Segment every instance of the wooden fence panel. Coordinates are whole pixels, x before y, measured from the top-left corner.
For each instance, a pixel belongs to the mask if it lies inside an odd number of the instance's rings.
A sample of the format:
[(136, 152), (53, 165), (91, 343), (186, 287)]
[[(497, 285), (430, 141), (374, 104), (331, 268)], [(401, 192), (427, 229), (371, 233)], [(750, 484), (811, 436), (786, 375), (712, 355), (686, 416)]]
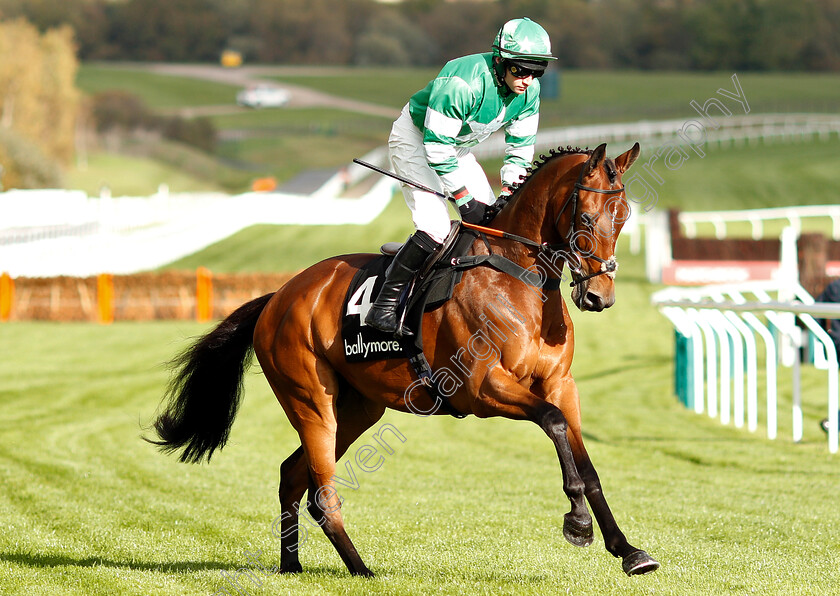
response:
[(183, 320), (196, 319), (198, 314), (205, 315), (203, 320), (222, 319), (242, 304), (261, 295), (275, 291), (296, 274), (288, 273), (212, 274), (212, 287), (203, 288), (206, 302), (202, 313), (198, 309), (198, 287), (201, 276), (196, 272), (179, 272), (147, 273), (129, 275), (107, 275), (91, 277), (12, 278), (8, 276), (0, 277), (0, 321), (44, 320), (59, 321), (86, 321), (108, 323), (112, 321), (137, 321), (174, 319)]

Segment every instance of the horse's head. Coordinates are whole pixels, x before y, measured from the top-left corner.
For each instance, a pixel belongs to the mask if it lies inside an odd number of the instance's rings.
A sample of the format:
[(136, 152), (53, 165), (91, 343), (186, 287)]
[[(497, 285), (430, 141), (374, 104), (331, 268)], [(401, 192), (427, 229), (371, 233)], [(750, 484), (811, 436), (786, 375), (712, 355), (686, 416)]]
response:
[[(569, 148), (551, 151), (551, 157), (540, 156), (544, 161), (536, 162), (512, 196), (508, 204), (492, 222), (494, 227), (532, 240), (540, 249), (537, 265), (558, 275), (565, 264), (571, 269), (573, 287), (571, 297), (581, 311), (600, 311), (614, 305), (614, 280), (617, 264), (614, 256), (616, 240), (630, 212), (621, 178), (639, 156), (640, 148), (637, 142), (632, 148), (614, 160), (606, 158), (606, 143), (591, 151)], [(546, 256), (551, 263), (538, 261)]]
[[(580, 311), (601, 311), (613, 305), (615, 300), (614, 279), (618, 265), (615, 256), (615, 247), (618, 236), (630, 213), (621, 178), (641, 153), (638, 142), (632, 148), (614, 160), (606, 157), (606, 144), (602, 144), (592, 151), (578, 169), (573, 167), (570, 172), (571, 176), (562, 178), (562, 190), (553, 196), (554, 212), (554, 229), (564, 241), (566, 261), (571, 271), (573, 287), (571, 298)], [(576, 171), (573, 185), (569, 185)]]

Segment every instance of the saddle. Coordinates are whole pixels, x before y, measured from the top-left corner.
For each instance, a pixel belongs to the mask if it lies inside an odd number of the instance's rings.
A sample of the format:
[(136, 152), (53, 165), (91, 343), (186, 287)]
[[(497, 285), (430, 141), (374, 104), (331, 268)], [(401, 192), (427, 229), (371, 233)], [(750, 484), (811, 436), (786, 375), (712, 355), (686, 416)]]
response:
[[(462, 271), (451, 266), (452, 259), (465, 255), (477, 236), (474, 232), (465, 233), (466, 229), (462, 227), (460, 221), (452, 221), (449, 233), (439, 249), (430, 256), (407, 287), (398, 307), (399, 330), (405, 322), (415, 335), (419, 335), (422, 313), (437, 308), (450, 299), (455, 287), (461, 278)], [(380, 252), (392, 259), (403, 245), (394, 241), (382, 245)], [(408, 318), (409, 313), (421, 315), (416, 317)], [(417, 344), (422, 345), (421, 340), (415, 340)], [(422, 304), (422, 308), (415, 308)]]

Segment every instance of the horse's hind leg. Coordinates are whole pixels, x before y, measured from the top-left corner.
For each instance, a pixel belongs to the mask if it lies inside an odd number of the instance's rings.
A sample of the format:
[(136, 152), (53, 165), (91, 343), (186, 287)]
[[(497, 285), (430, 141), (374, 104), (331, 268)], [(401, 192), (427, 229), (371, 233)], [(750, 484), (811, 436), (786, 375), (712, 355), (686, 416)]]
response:
[[(326, 518), (318, 507), (316, 497), (318, 490), (312, 486), (313, 482), (309, 472), (309, 462), (301, 445), (281, 466), (281, 478), (279, 490), (279, 496), (281, 504), (281, 572), (286, 573), (300, 572), (302, 568), (298, 558), (299, 540), (298, 514), (300, 510), (308, 507), (313, 519), (320, 525), (326, 525)], [(337, 426), (334, 462), (338, 460), (361, 434), (379, 420), (384, 412), (384, 407), (366, 400), (350, 388), (342, 390), (336, 410)], [(301, 507), (300, 502), (308, 485), (310, 490), (307, 504)], [(351, 571), (353, 570), (336, 542), (330, 538)]]
[(336, 421), (332, 416), (334, 409), (320, 412), (321, 419), (303, 426), (300, 430), (301, 439), (308, 458), (310, 475), (309, 484), (309, 512), (322, 529), (344, 562), (351, 574), (372, 577), (373, 573), (367, 568), (346, 532), (340, 510), (341, 502), (335, 489), (334, 478), (336, 466), (337, 439), (336, 434)]
[[(298, 558), (299, 540), (298, 515), (299, 504), (306, 489), (308, 477), (308, 467), (302, 446), (297, 449), (281, 464), (280, 474), (279, 498), (281, 506), (280, 526), (281, 554), (280, 573), (295, 573), (303, 571)], [(272, 532), (277, 536), (276, 528), (272, 527)]]

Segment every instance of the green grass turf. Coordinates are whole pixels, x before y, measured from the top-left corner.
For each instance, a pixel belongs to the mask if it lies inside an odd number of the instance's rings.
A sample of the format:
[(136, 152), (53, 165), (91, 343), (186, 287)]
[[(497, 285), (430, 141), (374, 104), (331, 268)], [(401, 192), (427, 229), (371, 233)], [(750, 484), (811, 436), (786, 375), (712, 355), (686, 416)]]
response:
[(69, 188), (86, 191), (90, 196), (97, 196), (103, 186), (109, 187), (113, 196), (148, 196), (156, 192), (161, 180), (165, 181), (171, 192), (223, 191), (224, 190), (212, 181), (197, 178), (178, 168), (155, 159), (129, 156), (115, 153), (96, 152), (87, 156), (87, 162), (83, 168), (76, 161), (68, 171), (66, 183)]
[(423, 88), (437, 73), (440, 69), (432, 68), (344, 68), (340, 69), (330, 68), (323, 74), (316, 68), (311, 70), (306, 74), (290, 76), (274, 76), (266, 77), (274, 80), (311, 88), (327, 93), (393, 107), (399, 111), (413, 93)]
[[(685, 410), (672, 395), (672, 328), (648, 303), (653, 287), (643, 282), (642, 259), (629, 257), (622, 243), (616, 307), (599, 314), (575, 312), (577, 355), (573, 369), (581, 389), (585, 438), (618, 521), (632, 543), (651, 552), (664, 566), (653, 575), (627, 579), (599, 541), (585, 551), (566, 544), (561, 535), (562, 515), (568, 510), (553, 446), (533, 424), (500, 420), (421, 419), (391, 412), (384, 417), (407, 437), (377, 472), (359, 475), (359, 490), (342, 492), (347, 527), (365, 561), (379, 576), (371, 581), (350, 577), (324, 535), (312, 530), (302, 548), (303, 575), (265, 577), (255, 568), (261, 586), (246, 586), (252, 594), (425, 594), (429, 593), (616, 594), (832, 594), (840, 578), (838, 456), (829, 455), (817, 421), (825, 415), (825, 374), (804, 368), (805, 438), (799, 446), (790, 443), (790, 375), (780, 370), (780, 439), (768, 442), (762, 429), (754, 435)], [(0, 592), (14, 594), (211, 594), (225, 587), (222, 575), (250, 565), (243, 551), (261, 550), (263, 564), (277, 564), (279, 546), (269, 529), (278, 512), (276, 492), (278, 464), (299, 444), (256, 367), (247, 374), (246, 396), (228, 446), (209, 466), (186, 466), (140, 442), (138, 423), (149, 422), (167, 377), (161, 364), (208, 326), (185, 322), (104, 325), (19, 323), (0, 325), (0, 437)], [(839, 202), (830, 180), (837, 144), (780, 145), (774, 157), (747, 147), (711, 153), (666, 176), (659, 201), (694, 209)], [(339, 251), (373, 251), (381, 241), (405, 238), (411, 223), (402, 201), (398, 200), (370, 227), (252, 228), (196, 257), (215, 270), (294, 269)], [(223, 257), (245, 246), (253, 251), (244, 257)], [(349, 452), (373, 443), (368, 432)]]
[(197, 79), (164, 75), (113, 66), (82, 64), (77, 75), (77, 86), (86, 94), (93, 94), (108, 90), (118, 89), (137, 95), (151, 108), (180, 108), (194, 106), (219, 105), (235, 105), (236, 92), (241, 88), (236, 86)]
[(218, 152), (221, 157), (249, 164), (254, 175), (273, 175), (280, 181), (287, 181), (303, 171), (343, 167), (350, 163), (354, 157), (361, 157), (383, 143), (350, 137), (339, 137), (316, 134), (283, 134), (273, 136), (259, 137), (220, 143)]
[[(574, 312), (578, 352), (573, 368), (581, 392), (585, 438), (617, 520), (632, 544), (650, 551), (663, 565), (655, 574), (628, 579), (603, 547), (598, 531), (592, 547), (580, 550), (564, 542), (560, 526), (568, 506), (553, 445), (534, 424), (513, 421), (419, 417), (389, 412), (381, 423), (393, 423), (406, 438), (374, 473), (357, 472), (359, 488), (340, 490), (347, 529), (376, 579), (352, 578), (323, 534), (311, 528), (300, 552), (305, 572), (292, 577), (261, 574), (243, 552), (262, 552), (258, 559), (269, 568), (279, 561), (279, 545), (270, 528), (278, 513), (276, 493), (278, 465), (299, 443), (256, 366), (246, 376), (246, 395), (227, 448), (208, 465), (187, 467), (139, 440), (139, 423), (149, 422), (168, 376), (161, 364), (208, 326), (188, 322), (120, 323), (114, 325), (15, 323), (0, 326), (0, 399), (3, 404), (0, 450), (0, 583), (3, 594), (211, 594), (226, 587), (223, 574), (250, 567), (262, 585), (243, 584), (250, 594), (745, 594), (831, 594), (840, 578), (840, 548), (837, 544), (839, 456), (831, 456), (817, 423), (825, 411), (825, 373), (804, 368), (805, 437), (799, 445), (790, 442), (790, 380), (784, 368), (780, 372), (780, 439), (767, 441), (762, 425), (755, 435), (687, 411), (672, 397), (672, 328), (648, 303), (652, 287), (642, 281), (642, 261), (620, 249), (616, 306), (602, 314)], [(378, 424), (349, 450), (350, 458), (362, 444), (376, 445), (371, 436)]]
[(349, 113), (337, 109), (308, 109), (260, 110), (212, 117), (214, 124), (220, 131), (236, 129), (246, 132), (246, 138), (220, 140), (217, 146), (217, 154), (223, 158), (263, 166), (264, 175), (272, 175), (282, 182), (305, 170), (342, 167), (351, 162), (353, 158), (362, 156), (386, 142), (393, 119)]
[[(688, 102), (693, 99), (702, 104), (720, 88), (733, 91), (732, 74), (737, 75), (752, 112), (836, 112), (840, 95), (840, 75), (828, 73), (778, 73), (594, 71), (565, 69), (560, 71), (557, 84), (558, 97), (554, 100), (545, 94), (541, 116), (543, 126), (643, 119), (692, 117), (694, 113)], [(83, 64), (80, 69), (76, 84), (88, 94), (117, 87), (139, 95), (153, 108), (168, 108), (209, 105), (233, 105), (238, 87), (195, 79), (181, 78), (98, 64)], [(438, 71), (434, 68), (329, 68), (321, 69), (308, 67), (303, 73), (293, 75), (269, 76), (265, 78), (312, 88), (330, 94), (393, 107), (400, 109), (412, 94), (423, 87)], [(286, 114), (303, 113), (305, 109), (285, 109), (222, 117), (215, 122), (223, 128), (226, 122), (257, 121), (287, 118)], [(736, 103), (726, 99), (726, 104), (738, 109)]]
[[(570, 122), (632, 121), (637, 119), (692, 118), (697, 116), (689, 104), (692, 99), (702, 105), (710, 97), (722, 98), (716, 92), (721, 88), (731, 92), (735, 91), (731, 76), (736, 74), (752, 113), (775, 112), (835, 112), (838, 107), (837, 99), (840, 95), (840, 76), (833, 74), (775, 73), (710, 73), (607, 71), (563, 71), (560, 81), (561, 96), (555, 100), (546, 100), (541, 111), (542, 126), (564, 124)], [(736, 102), (728, 99), (723, 102), (736, 114), (743, 108)]]
[[(657, 188), (659, 206), (693, 211), (737, 208), (741, 209), (795, 205), (840, 203), (840, 192), (834, 182), (835, 156), (840, 149), (840, 141), (834, 136), (828, 141), (781, 142), (720, 147), (706, 146), (706, 156), (702, 158), (689, 151), (689, 158), (674, 172), (662, 167), (661, 160), (655, 165), (665, 182)], [(239, 178), (245, 180), (262, 175), (274, 175), (280, 180), (287, 180), (302, 170), (341, 166), (381, 144), (372, 139), (339, 137), (320, 132), (312, 135), (271, 136), (222, 143), (219, 150), (223, 157), (247, 160), (263, 164), (264, 169), (241, 173)], [(90, 154), (87, 169), (81, 170), (75, 166), (68, 170), (68, 186), (96, 194), (106, 181), (115, 194), (152, 195), (161, 182), (166, 182), (172, 191), (219, 190), (219, 182), (207, 176), (195, 177), (158, 160), (103, 153)], [(632, 172), (638, 172), (653, 186), (653, 177), (641, 167), (651, 160), (655, 146), (644, 150)], [(487, 160), (484, 164), (492, 182), (502, 160)], [(826, 223), (803, 220), (803, 229), (830, 231)], [(733, 232), (744, 237), (750, 234), (750, 226), (733, 226)], [(777, 236), (782, 224), (765, 226), (765, 234)], [(625, 145), (612, 145), (607, 149), (612, 156), (625, 149)], [(700, 226), (697, 231), (705, 236), (714, 232), (711, 226)], [(219, 167), (214, 172), (235, 171)], [(232, 189), (245, 190), (241, 185)]]
[[(693, 154), (678, 170), (670, 171), (658, 164), (656, 169), (665, 181), (660, 188), (660, 206), (675, 206), (685, 210), (745, 209), (794, 205), (833, 204), (840, 202), (840, 191), (834, 181), (836, 177), (836, 157), (840, 151), (840, 140), (835, 136), (829, 141), (792, 142), (746, 145), (717, 149), (713, 145), (703, 159)], [(643, 165), (650, 161), (652, 151), (644, 151), (633, 170), (643, 174)], [(645, 178), (653, 185), (653, 178), (645, 173)]]
[[(377, 141), (380, 145), (389, 132), (394, 118), (381, 117), (354, 113), (336, 109), (320, 108), (299, 108), (295, 109), (253, 110), (230, 114), (209, 117), (218, 130), (235, 129), (249, 129), (262, 131), (266, 136), (275, 133), (294, 132), (315, 135), (334, 136), (352, 135)], [(394, 117), (399, 113), (395, 109)]]

